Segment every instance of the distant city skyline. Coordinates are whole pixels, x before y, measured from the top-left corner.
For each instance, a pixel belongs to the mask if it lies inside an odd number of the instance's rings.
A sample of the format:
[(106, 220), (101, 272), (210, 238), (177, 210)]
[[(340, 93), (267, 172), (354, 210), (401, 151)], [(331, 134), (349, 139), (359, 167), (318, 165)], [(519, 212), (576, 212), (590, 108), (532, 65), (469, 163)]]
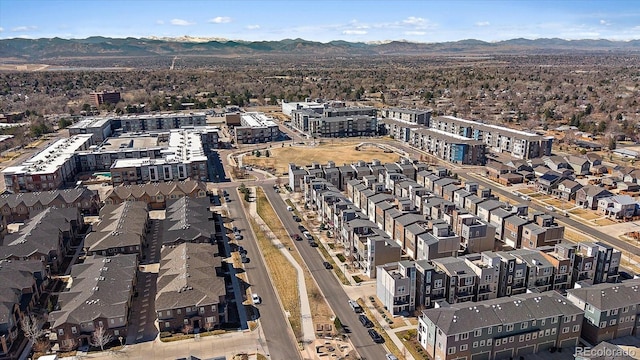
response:
[(627, 40), (640, 39), (640, 8), (637, 1), (524, 0), (520, 1), (487, 0), (413, 1), (409, 0), (387, 1), (380, 0), (270, 1), (264, 0), (205, 1), (191, 0), (182, 1), (120, 0), (105, 1), (83, 0), (1, 0), (0, 5), (0, 38), (86, 38), (92, 36), (117, 37), (191, 37), (254, 41), (296, 38), (324, 42), (335, 40), (366, 42), (401, 40), (426, 43), (472, 39), (498, 41), (516, 38), (542, 38)]

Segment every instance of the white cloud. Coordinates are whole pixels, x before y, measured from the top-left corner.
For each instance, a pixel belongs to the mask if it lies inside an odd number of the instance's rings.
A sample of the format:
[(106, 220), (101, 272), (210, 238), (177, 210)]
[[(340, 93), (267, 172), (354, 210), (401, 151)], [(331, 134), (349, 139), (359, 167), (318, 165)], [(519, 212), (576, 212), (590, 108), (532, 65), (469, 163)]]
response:
[(183, 19), (173, 19), (169, 22), (173, 25), (180, 26), (188, 26), (196, 24)]
[(602, 25), (606, 26), (610, 26), (611, 24), (611, 23), (605, 20), (601, 20), (598, 22)]
[(4, 31), (4, 28), (0, 27), (0, 33)]
[(156, 23), (158, 25), (163, 25), (166, 23), (162, 20), (157, 20)]
[(363, 30), (345, 30), (341, 33), (344, 35), (366, 35), (367, 33), (367, 31)]
[(482, 22), (477, 22), (476, 21), (475, 26), (481, 27), (485, 27), (490, 25), (490, 22), (488, 21), (480, 21)]
[(229, 23), (233, 20), (229, 17), (218, 16), (209, 20), (210, 23), (222, 24), (223, 23)]
[(246, 29), (251, 30), (255, 30), (260, 29), (260, 25), (256, 24), (254, 25), (248, 25), (247, 24)]
[(424, 31), (407, 31), (403, 33), (409, 36), (417, 36), (426, 35), (426, 32)]
[(406, 19), (402, 20), (402, 23), (410, 25), (418, 25), (416, 26), (422, 25), (426, 23), (426, 21), (424, 18), (411, 16)]
[(11, 29), (11, 31), (16, 32), (23, 32), (36, 30), (38, 28), (35, 26), (19, 26)]

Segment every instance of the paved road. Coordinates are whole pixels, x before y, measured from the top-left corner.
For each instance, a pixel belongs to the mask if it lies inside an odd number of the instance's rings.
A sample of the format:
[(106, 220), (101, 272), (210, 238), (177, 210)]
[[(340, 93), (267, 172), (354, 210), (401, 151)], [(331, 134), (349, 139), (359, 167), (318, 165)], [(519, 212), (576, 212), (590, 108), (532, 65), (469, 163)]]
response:
[[(372, 360), (385, 360), (386, 349), (381, 345), (375, 344), (369, 336), (366, 329), (360, 323), (356, 315), (347, 303), (349, 299), (341, 285), (332, 272), (324, 268), (323, 263), (324, 259), (318, 250), (309, 246), (307, 241), (294, 241), (297, 248), (324, 296), (335, 313), (340, 319), (342, 323), (348, 326), (351, 331), (350, 337), (355, 348), (363, 359)], [(272, 186), (265, 186), (263, 188), (267, 197), (269, 198), (276, 212), (282, 221), (285, 228), (290, 234), (296, 233), (302, 235), (298, 229), (298, 224), (293, 219), (291, 213), (286, 208), (287, 205), (275, 191)]]
[(285, 317), (268, 274), (264, 261), (259, 252), (257, 244), (243, 210), (240, 197), (234, 189), (228, 190), (230, 201), (227, 205), (229, 212), (229, 216), (233, 221), (233, 225), (237, 227), (245, 238), (239, 242), (248, 252), (247, 257), (251, 260), (245, 266), (252, 292), (257, 293), (262, 299), (262, 304), (256, 306), (259, 313), (260, 322), (263, 327), (271, 359), (300, 359), (301, 355), (294, 338), (288, 322)]

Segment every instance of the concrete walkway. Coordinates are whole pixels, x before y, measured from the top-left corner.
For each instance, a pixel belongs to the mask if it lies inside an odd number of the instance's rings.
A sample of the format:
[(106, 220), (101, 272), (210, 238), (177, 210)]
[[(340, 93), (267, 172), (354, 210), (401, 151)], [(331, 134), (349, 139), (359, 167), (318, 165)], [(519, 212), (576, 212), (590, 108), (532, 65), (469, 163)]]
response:
[[(271, 240), (271, 241), (281, 252), (294, 267), (296, 269), (297, 275), (299, 295), (301, 306), (301, 314), (303, 337), (305, 343), (312, 342), (315, 340), (315, 334), (306, 286), (303, 269), (293, 257), (289, 249), (284, 246), (271, 231), (264, 222), (263, 219), (258, 216), (256, 202), (249, 202), (249, 213), (256, 221), (260, 227)], [(256, 188), (252, 186), (251, 190), (254, 195), (256, 192)]]

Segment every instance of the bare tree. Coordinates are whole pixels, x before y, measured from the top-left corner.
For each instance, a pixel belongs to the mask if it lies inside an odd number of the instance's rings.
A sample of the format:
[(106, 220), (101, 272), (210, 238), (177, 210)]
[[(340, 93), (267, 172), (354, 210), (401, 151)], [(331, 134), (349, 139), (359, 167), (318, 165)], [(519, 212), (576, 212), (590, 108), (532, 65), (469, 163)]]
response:
[(194, 329), (193, 325), (189, 324), (185, 324), (183, 327), (183, 333), (189, 335)]
[(44, 330), (42, 329), (40, 321), (36, 315), (31, 314), (22, 318), (21, 323), (22, 330), (26, 338), (27, 338), (35, 344), (39, 338), (44, 335)]
[(209, 332), (214, 328), (214, 323), (212, 322), (206, 322), (204, 325), (205, 329)]
[(102, 352), (104, 350), (104, 346), (108, 344), (113, 340), (113, 336), (109, 333), (107, 331), (101, 324), (93, 333), (91, 339), (90, 344), (95, 347), (100, 347)]

